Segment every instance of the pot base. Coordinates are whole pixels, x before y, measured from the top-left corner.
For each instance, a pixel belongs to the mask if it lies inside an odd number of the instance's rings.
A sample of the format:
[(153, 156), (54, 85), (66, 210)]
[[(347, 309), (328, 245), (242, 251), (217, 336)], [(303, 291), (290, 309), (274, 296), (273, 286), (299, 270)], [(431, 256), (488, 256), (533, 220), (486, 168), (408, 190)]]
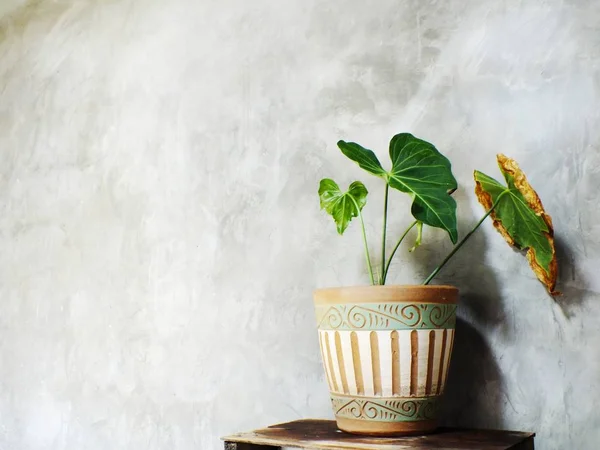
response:
[(382, 422), (351, 419), (337, 416), (336, 420), (338, 428), (345, 432), (353, 434), (379, 437), (394, 436), (405, 436), (425, 434), (433, 432), (437, 427), (437, 421), (433, 420), (406, 422)]

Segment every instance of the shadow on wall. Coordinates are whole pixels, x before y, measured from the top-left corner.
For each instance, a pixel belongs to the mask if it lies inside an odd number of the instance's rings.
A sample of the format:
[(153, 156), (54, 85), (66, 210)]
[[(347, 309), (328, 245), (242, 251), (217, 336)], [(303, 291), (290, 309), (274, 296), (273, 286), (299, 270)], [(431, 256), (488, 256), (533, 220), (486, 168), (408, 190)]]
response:
[[(484, 264), (487, 235), (480, 231), (475, 233), (437, 277), (437, 284), (452, 284), (459, 288), (460, 296), (453, 354), (440, 416), (441, 425), (453, 426), (503, 429), (504, 385), (501, 371), (487, 342), (487, 337), (477, 329), (497, 330), (503, 335), (508, 336), (512, 324), (501, 295), (496, 274), (492, 268)], [(466, 231), (475, 226), (476, 220), (463, 225)], [(420, 260), (421, 265), (431, 266), (433, 261)]]
[[(512, 326), (511, 315), (506, 313), (506, 306), (502, 298), (494, 271), (476, 259), (474, 255), (484, 255), (486, 237), (483, 233), (479, 233), (464, 251), (457, 254), (454, 270), (449, 270), (440, 281), (456, 280), (455, 284), (461, 290), (453, 355), (440, 417), (443, 425), (452, 426), (504, 429), (503, 418), (504, 410), (511, 407), (510, 400), (505, 394), (505, 387), (501, 370), (488, 343), (484, 330), (497, 329), (505, 338), (510, 340)], [(556, 245), (559, 264), (559, 272), (563, 278), (563, 283), (557, 286), (565, 295), (554, 298), (568, 319), (582, 306), (580, 291), (587, 288), (578, 281), (576, 287), (567, 285), (566, 280), (581, 280), (576, 271), (570, 250), (561, 239), (557, 238)]]
[(503, 402), (502, 397), (504, 390), (502, 378), (499, 368), (485, 339), (474, 327), (467, 322), (459, 318), (456, 327), (456, 335), (453, 354), (440, 417), (442, 425), (453, 426), (502, 429)]
[[(486, 235), (480, 228), (453, 257), (438, 275), (432, 284), (447, 284), (456, 286), (460, 291), (460, 298), (458, 308), (458, 315), (469, 322), (475, 323), (490, 329), (498, 329), (505, 336), (509, 335), (513, 325), (510, 314), (506, 314), (506, 308), (500, 290), (496, 273), (493, 268), (486, 265), (484, 259), (486, 254), (487, 240)], [(433, 249), (440, 244), (423, 244), (423, 253), (414, 260), (421, 266), (420, 272), (427, 275), (441, 259), (440, 254)], [(462, 235), (475, 226), (477, 219), (472, 219), (461, 226)], [(447, 243), (445, 253), (449, 252), (451, 248)], [(492, 224), (485, 222), (483, 226), (489, 226)]]
[(553, 298), (561, 308), (566, 317), (570, 318), (582, 307), (582, 303), (585, 298), (580, 292), (589, 289), (585, 279), (576, 268), (575, 259), (573, 252), (562, 238), (557, 236), (555, 239), (555, 244), (557, 256), (559, 276), (559, 283), (557, 288), (563, 295)]

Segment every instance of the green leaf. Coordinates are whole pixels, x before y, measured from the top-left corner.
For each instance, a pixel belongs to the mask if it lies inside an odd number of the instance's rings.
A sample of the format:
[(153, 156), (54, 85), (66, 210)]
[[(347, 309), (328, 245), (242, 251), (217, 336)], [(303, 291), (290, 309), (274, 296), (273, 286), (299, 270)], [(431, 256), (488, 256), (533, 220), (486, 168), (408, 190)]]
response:
[(388, 174), (390, 186), (403, 192), (411, 194), (414, 200), (411, 209), (412, 215), (418, 220), (429, 226), (440, 228), (447, 231), (452, 242), (456, 243), (458, 238), (456, 212), (456, 202), (449, 193), (457, 188), (457, 183), (452, 173), (450, 161), (440, 153), (432, 144), (417, 138), (408, 133), (402, 133), (393, 137), (390, 143), (389, 155), (392, 161), (392, 171)]
[(373, 151), (369, 150), (354, 142), (347, 142), (340, 140), (337, 144), (343, 154), (356, 163), (365, 170), (375, 175), (385, 178), (387, 173), (382, 167), (378, 159)]
[(557, 277), (557, 264), (554, 243), (552, 221), (550, 217), (545, 211), (537, 194), (529, 184), (524, 174), (520, 169), (515, 161), (502, 155), (498, 155), (498, 162), (507, 184), (505, 186), (489, 176), (478, 171), (474, 172), (476, 187), (475, 191), (479, 201), (488, 210), (494, 205), (494, 209), (491, 214), (495, 226), (509, 244), (519, 249), (527, 250), (527, 257), (532, 268), (538, 277), (546, 286), (549, 292), (554, 295), (559, 294), (554, 291)]
[(340, 190), (339, 186), (332, 179), (322, 179), (319, 188), (319, 195), (321, 208), (326, 210), (333, 218), (337, 226), (337, 230), (340, 235), (343, 234), (353, 217), (357, 217), (366, 203), (366, 199), (368, 192), (365, 186), (361, 182), (356, 181), (351, 184), (348, 191), (344, 193)]

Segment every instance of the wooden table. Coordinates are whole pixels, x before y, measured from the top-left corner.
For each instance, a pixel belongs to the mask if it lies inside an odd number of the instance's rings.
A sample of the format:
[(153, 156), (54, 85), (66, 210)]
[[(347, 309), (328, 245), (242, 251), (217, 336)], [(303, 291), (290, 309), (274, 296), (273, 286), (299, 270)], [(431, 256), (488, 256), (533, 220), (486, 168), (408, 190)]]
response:
[(468, 449), (487, 450), (534, 450), (534, 433), (508, 431), (441, 428), (434, 434), (419, 436), (395, 438), (372, 438), (348, 434), (338, 430), (334, 421), (324, 420), (299, 420), (249, 432), (236, 434), (222, 438), (225, 442), (225, 450), (273, 450), (285, 447), (318, 450), (464, 450)]

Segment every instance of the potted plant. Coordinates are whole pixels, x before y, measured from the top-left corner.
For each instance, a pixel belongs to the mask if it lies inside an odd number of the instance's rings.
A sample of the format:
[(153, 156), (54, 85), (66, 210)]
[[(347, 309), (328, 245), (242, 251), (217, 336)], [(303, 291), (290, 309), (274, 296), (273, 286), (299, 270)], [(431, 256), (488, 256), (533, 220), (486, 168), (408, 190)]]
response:
[[(339, 234), (343, 234), (353, 218), (358, 218), (362, 231), (366, 263), (371, 286), (329, 288), (316, 290), (314, 296), (322, 357), (338, 427), (346, 432), (374, 435), (391, 435), (424, 433), (435, 429), (438, 401), (444, 390), (453, 345), (458, 289), (452, 286), (429, 285), (431, 281), (488, 217), (509, 244), (524, 251), (532, 269), (551, 295), (556, 295), (557, 266), (551, 218), (544, 210), (540, 200), (515, 161), (501, 154), (497, 155), (498, 164), (505, 181), (505, 185), (478, 171), (474, 171), (475, 193), (486, 211), (480, 221), (459, 241), (457, 228), (456, 203), (452, 195), (457, 188), (449, 160), (431, 144), (408, 133), (400, 133), (391, 138), (389, 149), (391, 170), (384, 169), (373, 152), (353, 142), (338, 141), (338, 146), (344, 155), (385, 184), (381, 253), (379, 267), (373, 267), (362, 213), (369, 192), (361, 181), (354, 181), (344, 193), (333, 179), (322, 179), (319, 188), (320, 207), (333, 217)], [(444, 229), (455, 246), (426, 279), (418, 286), (387, 286), (386, 282), (393, 257), (412, 229), (417, 229), (416, 243), (411, 251), (420, 245), (424, 225)], [(387, 257), (387, 232), (388, 198), (390, 187), (412, 196), (411, 213), (415, 220), (400, 236)]]

